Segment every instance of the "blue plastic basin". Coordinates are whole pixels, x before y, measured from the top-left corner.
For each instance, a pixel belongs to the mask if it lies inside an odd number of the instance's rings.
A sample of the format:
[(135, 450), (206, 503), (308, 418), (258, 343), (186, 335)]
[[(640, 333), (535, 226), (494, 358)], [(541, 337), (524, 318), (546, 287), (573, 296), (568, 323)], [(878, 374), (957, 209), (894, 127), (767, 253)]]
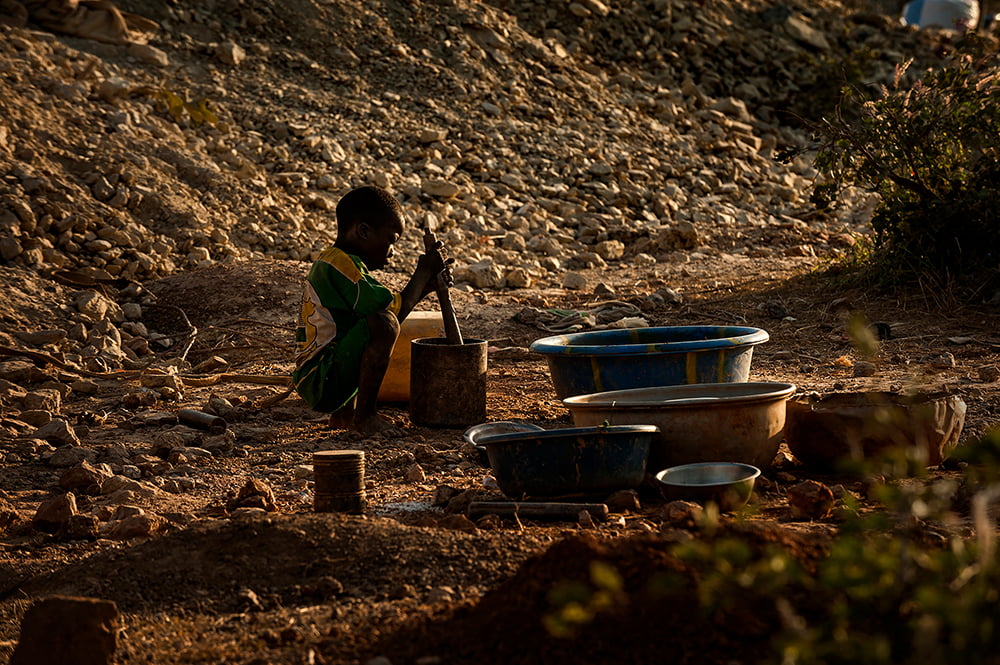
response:
[(536, 340), (530, 348), (546, 357), (555, 391), (560, 398), (606, 391), (703, 383), (735, 383), (748, 381), (753, 347), (768, 340), (768, 332), (758, 328), (734, 326), (673, 326), (585, 332), (554, 336)]
[(486, 449), (494, 476), (503, 493), (514, 500), (527, 497), (588, 496), (637, 487), (644, 480), (650, 443), (659, 428), (649, 425), (618, 425), (521, 432), (482, 437), (478, 440)]

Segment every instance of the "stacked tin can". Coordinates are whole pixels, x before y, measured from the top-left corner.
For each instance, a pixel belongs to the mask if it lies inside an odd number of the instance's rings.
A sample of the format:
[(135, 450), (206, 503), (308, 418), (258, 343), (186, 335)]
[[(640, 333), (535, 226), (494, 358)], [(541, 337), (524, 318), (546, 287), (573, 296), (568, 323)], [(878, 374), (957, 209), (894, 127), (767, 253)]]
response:
[(315, 452), (313, 456), (314, 482), (314, 512), (363, 513), (365, 506), (364, 452), (357, 450), (328, 450)]

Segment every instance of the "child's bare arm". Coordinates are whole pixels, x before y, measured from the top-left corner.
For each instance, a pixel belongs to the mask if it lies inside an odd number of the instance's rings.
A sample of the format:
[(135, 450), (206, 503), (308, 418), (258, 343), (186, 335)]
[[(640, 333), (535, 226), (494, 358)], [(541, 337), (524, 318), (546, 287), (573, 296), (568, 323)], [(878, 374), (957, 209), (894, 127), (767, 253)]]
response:
[(438, 275), (442, 273), (447, 284), (452, 285), (450, 269), (453, 259), (444, 260), (440, 251), (442, 244), (439, 240), (429, 251), (419, 257), (417, 267), (401, 294), (401, 305), (398, 317), (401, 322), (411, 312), (423, 297), (436, 289)]

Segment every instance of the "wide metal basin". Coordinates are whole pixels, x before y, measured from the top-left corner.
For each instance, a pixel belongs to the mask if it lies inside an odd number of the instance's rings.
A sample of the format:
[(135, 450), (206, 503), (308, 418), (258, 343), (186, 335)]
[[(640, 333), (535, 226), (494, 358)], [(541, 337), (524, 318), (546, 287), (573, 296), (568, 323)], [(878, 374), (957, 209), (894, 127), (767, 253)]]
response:
[(749, 464), (762, 469), (770, 466), (780, 446), (786, 415), (786, 402), (796, 389), (793, 384), (770, 382), (749, 382), (688, 385), (613, 391), (570, 397), (563, 400), (577, 426), (637, 424), (656, 425), (660, 430), (651, 443), (648, 468), (651, 475), (669, 467), (701, 462), (735, 462)]

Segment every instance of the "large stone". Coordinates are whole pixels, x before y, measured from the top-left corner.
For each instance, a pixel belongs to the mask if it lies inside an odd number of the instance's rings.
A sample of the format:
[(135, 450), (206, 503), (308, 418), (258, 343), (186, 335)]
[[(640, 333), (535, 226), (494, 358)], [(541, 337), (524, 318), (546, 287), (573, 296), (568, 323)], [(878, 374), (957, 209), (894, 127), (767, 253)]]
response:
[(425, 193), (438, 198), (442, 198), (446, 199), (456, 197), (461, 191), (460, 185), (441, 179), (430, 179), (421, 181), (421, 190)]
[(681, 222), (660, 232), (657, 238), (657, 246), (662, 251), (667, 251), (683, 249), (692, 249), (696, 247), (701, 243), (701, 239), (694, 225), (689, 222)]
[(30, 362), (17, 360), (9, 360), (0, 363), (0, 379), (21, 385), (48, 380), (50, 377)]
[(128, 540), (136, 538), (144, 538), (152, 536), (162, 530), (166, 523), (166, 519), (154, 514), (146, 513), (138, 515), (133, 515), (111, 522), (107, 527), (105, 535), (110, 538), (121, 540)]
[(147, 388), (160, 388), (167, 387), (182, 393), (184, 389), (184, 384), (181, 378), (176, 375), (170, 374), (144, 374), (140, 376), (140, 385)]
[(0, 496), (0, 535), (4, 534), (8, 528), (20, 521), (20, 515), (15, 507), (12, 503)]
[(425, 128), (421, 130), (418, 140), (421, 143), (427, 144), (442, 141), (447, 137), (447, 130), (439, 128)]
[(41, 427), (50, 422), (53, 418), (52, 413), (46, 410), (40, 409), (28, 409), (20, 412), (17, 419), (35, 428)]
[(615, 240), (607, 240), (597, 244), (595, 248), (596, 253), (604, 260), (617, 260), (623, 258), (625, 251), (625, 245), (621, 241)]
[(74, 493), (69, 492), (43, 501), (37, 509), (32, 521), (33, 526), (42, 531), (54, 533), (60, 530), (69, 520), (73, 516), (77, 514), (77, 507)]
[(59, 468), (66, 468), (76, 466), (86, 461), (93, 462), (97, 456), (97, 452), (89, 448), (75, 445), (65, 445), (56, 449), (47, 460), (48, 465)]
[(37, 601), (27, 610), (22, 621), (19, 639), (10, 660), (10, 665), (112, 665), (119, 633), (117, 606), (110, 601), (89, 598), (54, 596)]
[(0, 378), (0, 404), (7, 404), (16, 401), (20, 402), (27, 392), (23, 387), (9, 380)]
[(568, 272), (563, 276), (562, 283), (563, 288), (570, 290), (586, 290), (589, 282), (585, 276), (576, 272)]
[(251, 478), (243, 485), (235, 497), (228, 502), (227, 507), (230, 511), (240, 508), (258, 508), (267, 511), (274, 511), (277, 509), (274, 501), (273, 491), (269, 485), (262, 480)]
[(17, 338), (26, 344), (33, 346), (43, 346), (47, 344), (55, 344), (60, 342), (67, 337), (67, 331), (60, 329), (48, 329), (50, 330), (28, 331), (23, 331), (14, 333)]
[(806, 480), (787, 488), (787, 497), (793, 519), (810, 520), (824, 519), (830, 515), (836, 503), (835, 497), (831, 489), (824, 484), (813, 480)]
[(237, 66), (241, 64), (246, 58), (246, 51), (240, 46), (233, 42), (224, 42), (216, 46), (215, 51), (216, 57), (223, 62), (230, 65)]
[(500, 269), (493, 263), (492, 259), (485, 259), (460, 270), (456, 271), (455, 278), (457, 282), (466, 282), (479, 289), (490, 288), (499, 288), (503, 286), (504, 282), (504, 276)]
[(122, 475), (112, 475), (103, 481), (101, 485), (101, 495), (119, 495), (116, 503), (122, 503), (125, 497), (123, 493), (127, 493), (135, 497), (150, 498), (156, 495), (158, 491), (157, 488), (145, 483), (131, 479)]
[(46, 410), (52, 412), (58, 412), (61, 407), (61, 393), (57, 390), (50, 388), (45, 388), (29, 392), (24, 396), (23, 403), (25, 410)]
[(81, 443), (76, 433), (66, 420), (57, 418), (36, 430), (31, 436), (38, 439), (43, 439), (55, 445), (71, 445), (76, 446)]
[(118, 305), (100, 293), (90, 290), (85, 290), (78, 295), (75, 301), (76, 309), (93, 324), (105, 318), (117, 323), (124, 321), (124, 314)]
[(162, 67), (167, 67), (170, 63), (169, 56), (162, 50), (148, 44), (133, 43), (128, 46), (128, 54), (146, 64)]
[(82, 460), (79, 465), (67, 469), (60, 475), (59, 486), (66, 490), (83, 494), (100, 494), (102, 484), (111, 474), (106, 472), (101, 469), (90, 464), (87, 460)]
[(99, 521), (95, 516), (91, 515), (78, 513), (65, 522), (56, 535), (59, 538), (65, 540), (93, 540), (97, 538), (99, 534)]
[(18, 239), (8, 235), (0, 236), (0, 258), (4, 261), (11, 261), (19, 256), (23, 253), (24, 249), (23, 245)]
[(793, 39), (803, 44), (819, 50), (830, 50), (830, 45), (824, 34), (809, 24), (805, 19), (798, 15), (793, 15), (788, 17), (784, 24), (785, 29), (788, 35)]

